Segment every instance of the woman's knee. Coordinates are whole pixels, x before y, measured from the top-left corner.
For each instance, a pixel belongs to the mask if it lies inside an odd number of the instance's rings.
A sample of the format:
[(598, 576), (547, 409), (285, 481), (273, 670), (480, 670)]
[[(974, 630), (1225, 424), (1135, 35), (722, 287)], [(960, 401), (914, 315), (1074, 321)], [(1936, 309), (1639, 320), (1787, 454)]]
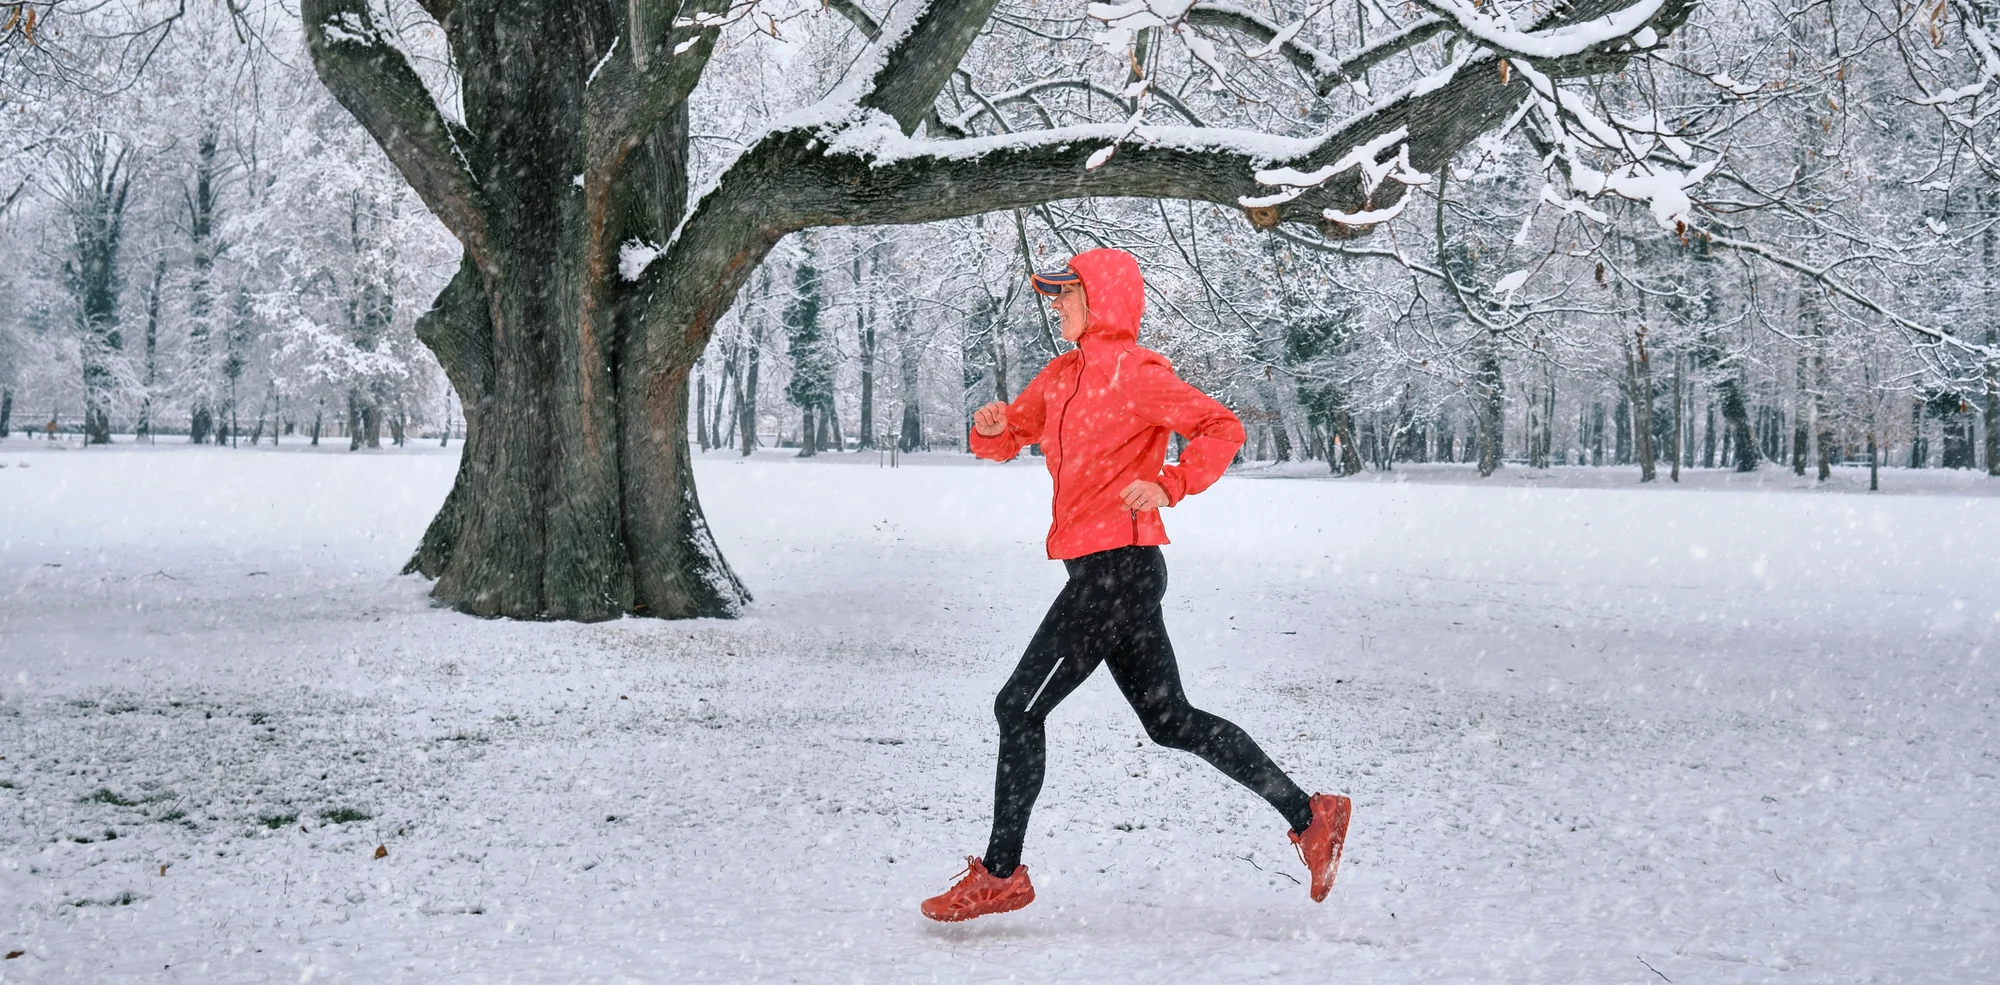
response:
[(1191, 750), (1199, 743), (1201, 732), (1201, 715), (1190, 705), (1184, 704), (1163, 709), (1143, 717), (1142, 723), (1150, 739), (1160, 746), (1182, 750)]
[(993, 707), (993, 714), (1003, 737), (1030, 729), (1040, 724), (1038, 717), (1032, 712), (1031, 702), (1011, 693), (1004, 691), (996, 697)]

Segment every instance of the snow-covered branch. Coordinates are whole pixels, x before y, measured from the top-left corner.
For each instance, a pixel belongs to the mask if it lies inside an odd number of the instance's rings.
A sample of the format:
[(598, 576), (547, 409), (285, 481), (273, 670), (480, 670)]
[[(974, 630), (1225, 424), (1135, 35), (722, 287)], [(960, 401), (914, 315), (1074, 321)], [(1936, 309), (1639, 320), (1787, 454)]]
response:
[(479, 152), (472, 133), (446, 119), (406, 58), (377, 28), (365, 0), (301, 0), (301, 20), (314, 65), (323, 83), (369, 132), (425, 203), (483, 265), (491, 256), (490, 234), (483, 198), (473, 171)]

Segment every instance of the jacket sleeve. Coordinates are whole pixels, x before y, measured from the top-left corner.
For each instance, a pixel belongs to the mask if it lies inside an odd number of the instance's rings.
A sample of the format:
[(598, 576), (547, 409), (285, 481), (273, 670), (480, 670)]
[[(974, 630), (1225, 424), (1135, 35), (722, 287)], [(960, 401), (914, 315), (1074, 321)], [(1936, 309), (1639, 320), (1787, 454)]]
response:
[(1177, 377), (1169, 366), (1149, 360), (1140, 368), (1131, 391), (1134, 414), (1144, 421), (1179, 433), (1188, 439), (1177, 465), (1164, 465), (1158, 481), (1173, 506), (1189, 494), (1204, 491), (1222, 476), (1246, 438), (1238, 418), (1225, 406)]
[(1008, 424), (1001, 434), (991, 437), (981, 435), (975, 427), (969, 433), (969, 448), (977, 457), (999, 462), (1011, 461), (1023, 447), (1041, 442), (1045, 424), (1046, 408), (1044, 393), (1048, 380), (1055, 371), (1058, 360), (1052, 360), (1008, 406)]

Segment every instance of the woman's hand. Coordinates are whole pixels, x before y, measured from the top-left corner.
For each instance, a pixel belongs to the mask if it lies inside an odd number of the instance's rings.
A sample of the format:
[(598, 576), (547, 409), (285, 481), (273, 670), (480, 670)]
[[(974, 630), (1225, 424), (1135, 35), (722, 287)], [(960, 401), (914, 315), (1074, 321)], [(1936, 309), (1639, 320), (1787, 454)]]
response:
[(1008, 411), (1007, 403), (996, 401), (979, 408), (973, 415), (974, 428), (981, 435), (987, 437), (998, 437), (1006, 430)]
[(1120, 497), (1131, 511), (1149, 511), (1172, 505), (1162, 487), (1156, 483), (1142, 480), (1134, 480), (1120, 493)]

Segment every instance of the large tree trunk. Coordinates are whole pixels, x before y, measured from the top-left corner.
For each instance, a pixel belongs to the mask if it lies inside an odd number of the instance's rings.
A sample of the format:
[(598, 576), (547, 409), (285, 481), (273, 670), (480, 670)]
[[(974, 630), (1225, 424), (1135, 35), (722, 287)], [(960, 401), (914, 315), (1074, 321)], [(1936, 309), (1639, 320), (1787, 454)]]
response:
[(902, 415), (897, 448), (904, 453), (928, 449), (927, 438), (924, 431), (921, 407), (919, 366), (922, 352), (915, 343), (911, 312), (907, 303), (898, 306), (895, 318), (900, 368)]
[[(857, 452), (876, 448), (874, 412), (874, 385), (876, 354), (876, 337), (872, 302), (858, 307), (856, 316), (860, 324), (860, 399)], [(856, 258), (856, 281), (860, 280), (860, 258)]]
[(1366, 468), (1357, 444), (1352, 412), (1346, 408), (1344, 400), (1331, 416), (1329, 439), (1335, 447), (1328, 450), (1329, 467), (1335, 474), (1345, 477), (1361, 473)]
[(1653, 384), (1650, 366), (1650, 357), (1645, 344), (1645, 330), (1641, 328), (1637, 331), (1633, 348), (1626, 349), (1627, 381), (1634, 409), (1632, 424), (1635, 451), (1641, 471), (1641, 483), (1656, 480), (1656, 458), (1654, 444), (1654, 417)]
[[(467, 436), (458, 479), (409, 568), (438, 579), (433, 595), (462, 610), (484, 615), (591, 620), (629, 613), (673, 617), (733, 615), (750, 596), (722, 558), (701, 512), (692, 477), (686, 414), (693, 353), (614, 352), (620, 324), (607, 249), (585, 250), (596, 255), (576, 264), (532, 244), (513, 252), (498, 278), (486, 278), (468, 262), (419, 327), (419, 334), (439, 355), (466, 401)], [(665, 363), (662, 373), (639, 369), (647, 361)], [(745, 422), (746, 451), (754, 428)]]
[[(2000, 232), (1989, 222), (1982, 233), (1983, 282), (1987, 327), (1983, 340), (1989, 350), (2000, 349), (2000, 299), (2000, 284), (1995, 283), (2000, 274), (1995, 265), (2000, 263)], [(1982, 379), (1984, 392), (1983, 411), (1985, 465), (1990, 476), (2000, 477), (2000, 362), (1989, 360), (1983, 367)], [(1988, 187), (1982, 196), (1982, 202), (1989, 216), (2000, 201), (2000, 192)]]
[(81, 159), (71, 166), (65, 191), (72, 224), (72, 256), (63, 264), (78, 319), (79, 348), (84, 394), (84, 433), (86, 445), (110, 443), (110, 404), (117, 385), (113, 363), (122, 345), (119, 316), (120, 279), (118, 264), (130, 176), (124, 151), (114, 151), (102, 137), (89, 140)]
[(1674, 401), (1673, 424), (1673, 439), (1669, 450), (1671, 458), (1670, 478), (1674, 483), (1679, 483), (1684, 443), (1686, 439), (1684, 424), (1684, 370), (1682, 354), (1677, 351), (1674, 358), (1673, 394)]
[(189, 345), (183, 375), (184, 383), (191, 387), (190, 442), (205, 443), (215, 432), (214, 302), (211, 275), (219, 250), (216, 233), (219, 194), (218, 135), (212, 127), (204, 131), (197, 143), (197, 156), (193, 184), (188, 193), (191, 274), (188, 292)]
[(1824, 351), (1816, 351), (1813, 358), (1815, 383), (1810, 397), (1813, 422), (1816, 479), (1823, 482), (1829, 480), (1833, 442), (1832, 421), (1824, 406), (1824, 397), (1828, 381)]
[[(1985, 368), (1984, 375), (1985, 396), (1983, 409), (1984, 437), (1984, 451), (1987, 470), (1990, 476), (2000, 477), (2000, 367), (1989, 363)], [(1989, 330), (1986, 343), (1990, 348), (1996, 345), (1995, 333)]]
[(1501, 467), (1504, 450), (1504, 407), (1505, 401), (1504, 380), (1497, 345), (1489, 338), (1484, 341), (1480, 349), (1472, 386), (1476, 426), (1479, 474), (1483, 477), (1489, 476)]
[(1750, 424), (1747, 403), (1742, 395), (1746, 385), (1739, 376), (1730, 375), (1717, 382), (1717, 390), (1721, 398), (1721, 409), (1731, 447), (1730, 451), (1734, 461), (1734, 470), (1738, 472), (1754, 472), (1758, 466), (1759, 454)]

